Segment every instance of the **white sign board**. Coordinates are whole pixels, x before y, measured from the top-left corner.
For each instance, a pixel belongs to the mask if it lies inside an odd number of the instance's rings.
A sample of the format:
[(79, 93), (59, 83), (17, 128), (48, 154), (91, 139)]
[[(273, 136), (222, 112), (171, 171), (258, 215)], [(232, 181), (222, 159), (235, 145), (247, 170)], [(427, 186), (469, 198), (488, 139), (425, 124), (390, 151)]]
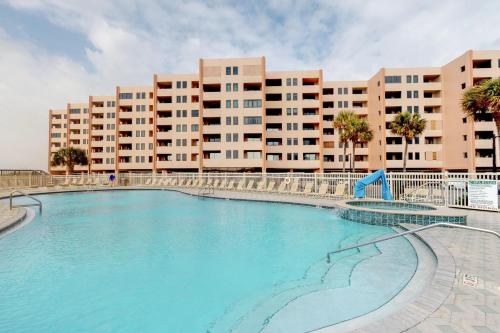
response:
[(472, 208), (479, 209), (497, 210), (498, 204), (497, 182), (494, 180), (470, 180), (468, 183), (468, 206)]

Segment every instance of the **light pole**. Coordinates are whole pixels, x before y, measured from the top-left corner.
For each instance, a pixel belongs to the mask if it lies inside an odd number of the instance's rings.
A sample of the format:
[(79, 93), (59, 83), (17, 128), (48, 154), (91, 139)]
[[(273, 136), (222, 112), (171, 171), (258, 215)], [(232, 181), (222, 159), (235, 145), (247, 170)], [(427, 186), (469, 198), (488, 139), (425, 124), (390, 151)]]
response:
[(496, 139), (499, 138), (500, 138), (500, 135), (496, 136), (493, 136), (492, 139), (493, 157), (493, 172), (495, 173), (497, 172), (496, 155)]

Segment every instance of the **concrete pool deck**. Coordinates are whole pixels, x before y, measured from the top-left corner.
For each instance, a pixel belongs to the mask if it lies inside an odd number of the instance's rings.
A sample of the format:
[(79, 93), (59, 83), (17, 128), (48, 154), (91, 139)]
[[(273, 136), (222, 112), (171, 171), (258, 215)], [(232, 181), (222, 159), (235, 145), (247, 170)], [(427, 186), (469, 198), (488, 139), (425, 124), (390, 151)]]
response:
[[(439, 242), (451, 254), (455, 267), (455, 273), (452, 277), (451, 288), (443, 303), (430, 313), (426, 314), (425, 318), (405, 331), (417, 333), (421, 332), (442, 333), (465, 332), (487, 333), (492, 332), (500, 332), (500, 242), (495, 236), (476, 232), (445, 228), (436, 228), (420, 232), (422, 238)], [(282, 202), (327, 207), (334, 207), (336, 201), (329, 198), (318, 198), (294, 195), (288, 195), (269, 193), (226, 191), (215, 190), (213, 197), (225, 199), (256, 200), (268, 202)], [(500, 233), (500, 213), (466, 210), (450, 209), (460, 214), (466, 213), (468, 226), (489, 229)], [(26, 209), (20, 208), (10, 211), (8, 205), (0, 204), (0, 230), (8, 225), (24, 219)], [(79, 191), (85, 191), (87, 188), (75, 188), (65, 189), (51, 188), (25, 191), (31, 193), (45, 193)], [(182, 188), (174, 190), (197, 196), (199, 189), (190, 189)], [(153, 187), (121, 187), (116, 189), (156, 189)], [(398, 332), (402, 330), (385, 326), (384, 332)], [(9, 192), (0, 191), (0, 198), (5, 198)], [(403, 227), (410, 229), (417, 226), (406, 223)], [(361, 329), (357, 332), (365, 332), (370, 331)], [(110, 190), (109, 187), (101, 190)]]

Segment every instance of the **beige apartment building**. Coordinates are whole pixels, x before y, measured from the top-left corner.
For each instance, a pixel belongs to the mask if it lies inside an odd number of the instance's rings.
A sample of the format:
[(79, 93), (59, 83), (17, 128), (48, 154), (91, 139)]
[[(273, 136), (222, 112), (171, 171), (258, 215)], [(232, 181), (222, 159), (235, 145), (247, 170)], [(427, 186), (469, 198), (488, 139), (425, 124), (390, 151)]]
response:
[[(355, 170), (401, 170), (403, 162), (403, 140), (389, 131), (389, 123), (397, 113), (406, 110), (420, 113), (427, 121), (426, 131), (409, 145), (408, 169), (419, 171), (491, 171), (493, 160), (492, 136), (498, 136), (493, 119), (489, 115), (476, 119), (467, 118), (461, 111), (460, 102), (463, 91), (485, 79), (500, 77), (500, 51), (469, 51), (441, 67), (417, 68), (382, 68), (368, 81), (325, 81), (321, 70), (287, 71), (267, 71), (265, 58), (217, 59), (199, 59), (199, 73), (178, 75), (154, 74), (151, 86), (131, 87), (118, 87), (112, 96), (90, 96), (87, 103), (68, 103), (65, 109), (49, 110), (49, 157), (60, 148), (70, 146), (87, 150), (89, 166), (77, 166), (75, 171), (115, 173), (122, 172), (209, 172), (228, 171), (285, 172), (328, 172), (341, 170), (344, 156), (338, 133), (331, 125), (335, 117), (341, 110), (350, 110), (367, 119), (374, 133), (374, 139), (368, 144), (356, 147)], [(49, 173), (64, 173), (64, 167), (51, 167), (49, 162)], [(352, 164), (351, 147), (347, 147), (346, 166)]]

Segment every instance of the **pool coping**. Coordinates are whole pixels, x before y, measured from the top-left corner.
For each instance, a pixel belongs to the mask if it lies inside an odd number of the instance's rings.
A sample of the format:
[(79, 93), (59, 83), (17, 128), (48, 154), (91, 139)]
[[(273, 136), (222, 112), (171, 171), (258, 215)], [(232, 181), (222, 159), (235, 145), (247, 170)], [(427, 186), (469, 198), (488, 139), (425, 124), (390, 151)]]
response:
[[(371, 322), (367, 325), (352, 331), (358, 333), (395, 332), (401, 332), (413, 328), (422, 322), (438, 309), (445, 301), (451, 292), (456, 276), (456, 268), (454, 259), (450, 252), (438, 241), (429, 236), (413, 234), (413, 236), (427, 246), (436, 259), (437, 264), (431, 284), (423, 289), (419, 295), (405, 307), (388, 316)], [(49, 191), (30, 191), (31, 194), (52, 194), (123, 190), (164, 190), (178, 192), (198, 197), (231, 200), (269, 202), (301, 205), (325, 208), (337, 208), (338, 201), (331, 200), (328, 204), (321, 203), (316, 204), (308, 202), (295, 202), (289, 199), (305, 199), (300, 196), (282, 195), (271, 193), (275, 200), (270, 200), (265, 198), (237, 197), (218, 194), (208, 195), (200, 195), (196, 193), (197, 189), (154, 187), (121, 186), (117, 187), (96, 188), (90, 189), (85, 188)], [(27, 209), (19, 206), (19, 213), (1, 226), (0, 231), (0, 237), (26, 219)], [(239, 191), (217, 191), (226, 194), (249, 194), (249, 192)], [(411, 224), (399, 225), (398, 227), (408, 230), (419, 226)], [(329, 327), (333, 329), (335, 325), (331, 325), (314, 331), (328, 332)], [(5, 199), (9, 196), (0, 196), (0, 199)], [(383, 308), (389, 302), (383, 305), (379, 309)], [(263, 192), (257, 194), (267, 194)]]

